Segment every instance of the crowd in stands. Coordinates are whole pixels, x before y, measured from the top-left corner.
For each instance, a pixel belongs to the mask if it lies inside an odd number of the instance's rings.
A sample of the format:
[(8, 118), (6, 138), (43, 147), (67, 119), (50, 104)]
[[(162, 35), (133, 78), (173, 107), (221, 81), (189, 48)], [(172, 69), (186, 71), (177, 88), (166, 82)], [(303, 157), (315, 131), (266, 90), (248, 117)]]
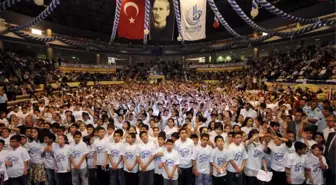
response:
[[(53, 63), (20, 56), (6, 51), (1, 54), (2, 75), (4, 87), (0, 92), (0, 184), (5, 181), (5, 185), (138, 185), (271, 185), (312, 184), (316, 185), (335, 184), (336, 118), (336, 106), (335, 95), (328, 89), (321, 89), (315, 92), (309, 89), (274, 86), (268, 87), (262, 82), (281, 78), (296, 79), (300, 77), (323, 80), (332, 78), (335, 73), (335, 48), (331, 46), (308, 46), (291, 52), (272, 55), (255, 62), (250, 60), (248, 67), (240, 70), (215, 73), (198, 73), (184, 69), (177, 61), (159, 67), (164, 75), (171, 80), (163, 83), (151, 84), (146, 81), (150, 71), (147, 64), (141, 65), (129, 66), (115, 74), (94, 74), (62, 73), (55, 68)], [(13, 90), (31, 95), (30, 101), (8, 108), (7, 104), (10, 98), (17, 93)], [(125, 84), (105, 86), (97, 84), (89, 87), (85, 83), (91, 80), (126, 80)], [(66, 85), (67, 81), (81, 81), (80, 87), (71, 88)], [(199, 83), (201, 80), (221, 80), (221, 85)], [(35, 94), (34, 87), (38, 84), (45, 84), (45, 90)], [(51, 84), (56, 81), (60, 87), (56, 93)], [(265, 178), (272, 172), (273, 176), (269, 182)]]

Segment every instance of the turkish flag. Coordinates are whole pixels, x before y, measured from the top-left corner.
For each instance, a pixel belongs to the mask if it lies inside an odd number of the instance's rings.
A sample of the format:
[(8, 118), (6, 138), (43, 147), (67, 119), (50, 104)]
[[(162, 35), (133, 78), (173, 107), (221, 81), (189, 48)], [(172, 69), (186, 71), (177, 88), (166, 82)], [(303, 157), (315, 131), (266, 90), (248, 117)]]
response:
[(118, 33), (119, 37), (121, 37), (129, 39), (143, 39), (144, 35), (144, 30), (145, 4), (145, 0), (123, 0), (122, 3), (120, 13), (118, 29)]

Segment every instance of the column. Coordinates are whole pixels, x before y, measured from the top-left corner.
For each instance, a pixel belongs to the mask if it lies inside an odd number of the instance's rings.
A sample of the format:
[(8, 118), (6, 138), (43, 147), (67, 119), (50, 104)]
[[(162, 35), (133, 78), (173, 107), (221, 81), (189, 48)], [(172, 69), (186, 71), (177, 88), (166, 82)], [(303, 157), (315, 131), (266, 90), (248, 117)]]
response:
[(252, 56), (253, 60), (259, 59), (259, 48), (255, 48), (257, 47), (253, 48)]
[(98, 54), (100, 53), (96, 54), (96, 64), (99, 65), (100, 63), (100, 54)]
[(53, 48), (51, 46), (47, 46), (46, 51), (46, 59), (50, 61), (54, 60), (53, 59)]
[(128, 64), (132, 64), (132, 56), (130, 55), (128, 60)]
[(214, 53), (211, 53), (211, 63), (216, 63), (216, 53), (212, 52)]
[[(52, 61), (53, 57), (53, 48), (51, 46), (47, 45), (46, 48), (47, 46), (46, 51), (46, 59), (50, 61)], [(46, 29), (45, 34), (46, 36), (51, 37), (52, 35), (52, 30), (50, 29)]]
[(185, 56), (181, 56), (181, 63), (183, 67), (183, 68), (187, 68), (187, 63), (185, 61)]
[(205, 63), (208, 63), (206, 64), (211, 63), (211, 57), (212, 59), (211, 54), (210, 52), (209, 55), (208, 53), (205, 57)]
[(4, 51), (4, 45), (3, 40), (0, 40), (0, 50), (3, 51)]

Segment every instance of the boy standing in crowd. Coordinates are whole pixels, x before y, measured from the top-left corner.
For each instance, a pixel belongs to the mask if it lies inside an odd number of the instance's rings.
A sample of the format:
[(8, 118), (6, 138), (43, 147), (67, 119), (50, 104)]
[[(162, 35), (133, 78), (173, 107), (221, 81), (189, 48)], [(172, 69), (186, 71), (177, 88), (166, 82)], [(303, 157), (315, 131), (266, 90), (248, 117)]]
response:
[(9, 178), (7, 183), (13, 185), (25, 185), (29, 182), (25, 182), (25, 178), (24, 178), (28, 173), (28, 162), (30, 159), (30, 157), (26, 149), (24, 149), (20, 144), (21, 138), (19, 135), (15, 135), (10, 138), (10, 149), (8, 150), (7, 157), (7, 173)]
[(108, 157), (110, 169), (110, 181), (109, 185), (125, 185), (125, 180), (123, 168), (122, 153), (123, 144), (121, 143), (121, 139), (123, 136), (123, 132), (121, 129), (117, 129), (114, 133), (113, 136), (114, 142), (112, 143), (113, 142), (108, 143), (107, 148)]
[(107, 153), (106, 150), (106, 145), (107, 141), (104, 136), (105, 136), (105, 129), (102, 127), (98, 127), (97, 130), (98, 134), (98, 138), (94, 141), (95, 150), (97, 153), (97, 159), (96, 163), (97, 167), (97, 176), (98, 184), (103, 185), (107, 185), (109, 182), (109, 177), (106, 166), (107, 161), (106, 158)]
[(162, 166), (161, 159), (166, 149), (164, 145), (165, 145), (166, 136), (164, 132), (160, 132), (158, 138), (158, 147), (156, 151), (156, 156), (154, 161), (155, 165), (155, 169), (154, 172), (155, 172), (154, 177), (154, 185), (162, 185), (163, 183), (162, 171), (164, 170)]
[(216, 148), (214, 148), (211, 154), (211, 158), (210, 161), (212, 165), (213, 169), (212, 171), (213, 173), (212, 180), (212, 184), (215, 185), (226, 185), (227, 183), (225, 176), (227, 172), (226, 169), (228, 162), (227, 151), (224, 151), (224, 140), (222, 136), (218, 135), (219, 136), (216, 136), (214, 140), (216, 145)]
[(181, 161), (179, 165), (180, 173), (179, 180), (179, 184), (187, 185), (191, 185), (192, 183), (192, 155), (194, 150), (194, 146), (195, 146), (192, 140), (193, 139), (188, 138), (186, 129), (182, 127), (179, 131), (180, 137), (174, 144), (175, 146), (175, 150), (179, 152), (180, 158)]
[(229, 164), (227, 170), (228, 170), (227, 174), (228, 184), (231, 185), (243, 185), (243, 172), (245, 165), (247, 157), (247, 153), (244, 145), (241, 143), (242, 139), (242, 133), (240, 132), (236, 132), (233, 134), (234, 142), (229, 146), (228, 150), (229, 154)]
[(212, 171), (210, 163), (210, 157), (212, 150), (213, 149), (209, 146), (207, 144), (209, 140), (209, 135), (205, 133), (204, 133), (199, 137), (201, 138), (200, 145), (196, 146), (193, 155), (193, 170), (196, 178), (195, 179), (195, 184), (198, 185), (211, 185), (211, 178), (210, 174), (212, 174)]
[(140, 137), (142, 141), (142, 143), (138, 144), (138, 149), (137, 160), (139, 164), (139, 171), (140, 169), (139, 176), (139, 185), (153, 185), (154, 181), (154, 168), (155, 168), (153, 160), (154, 160), (155, 156), (156, 147), (153, 142), (148, 140), (148, 135), (147, 131), (143, 131), (141, 132), (140, 133)]
[(295, 149), (295, 153), (289, 155), (286, 164), (286, 169), (287, 183), (291, 185), (298, 185), (303, 184), (306, 178), (307, 177), (311, 183), (314, 181), (311, 176), (309, 172), (309, 169), (307, 169), (307, 163), (305, 154), (307, 149), (307, 145), (301, 142), (297, 141), (294, 145)]
[(178, 174), (178, 166), (180, 163), (180, 158), (179, 153), (175, 150), (173, 148), (174, 144), (173, 140), (169, 139), (166, 142), (166, 150), (161, 158), (161, 160), (164, 170), (162, 171), (162, 175), (164, 179), (164, 185), (176, 185), (180, 184), (178, 182), (179, 175)]
[(138, 163), (136, 158), (137, 152), (137, 146), (135, 142), (136, 137), (135, 133), (129, 133), (126, 137), (126, 142), (127, 142), (124, 146), (122, 151), (122, 155), (124, 164), (124, 169), (125, 175), (126, 185), (133, 185), (138, 183)]
[(72, 146), (70, 153), (71, 153), (70, 158), (70, 159), (72, 166), (71, 172), (72, 176), (72, 184), (75, 185), (88, 185), (87, 166), (86, 158), (89, 151), (87, 145), (83, 142), (82, 141), (82, 135), (80, 131), (76, 131), (73, 136), (74, 140), (74, 144)]

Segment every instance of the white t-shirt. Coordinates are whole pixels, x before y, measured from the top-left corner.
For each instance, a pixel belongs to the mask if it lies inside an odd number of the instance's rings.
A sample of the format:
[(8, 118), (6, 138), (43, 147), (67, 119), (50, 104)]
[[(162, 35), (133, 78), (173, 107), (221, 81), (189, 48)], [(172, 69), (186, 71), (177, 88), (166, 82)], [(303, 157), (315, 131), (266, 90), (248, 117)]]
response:
[(247, 127), (245, 126), (240, 129), (244, 132), (245, 132), (246, 135), (250, 134), (249, 133), (252, 129), (252, 127)]
[(164, 131), (166, 134), (167, 139), (171, 139), (171, 134), (175, 132), (179, 132), (178, 131), (176, 127), (171, 128), (167, 127), (169, 126), (167, 125), (164, 130)]
[[(179, 153), (175, 150), (173, 149), (171, 152), (165, 151), (163, 157), (161, 157), (161, 162), (166, 164), (164, 165), (166, 165), (169, 172), (173, 172), (172, 171), (175, 165), (179, 165), (180, 163), (180, 157)], [(163, 166), (162, 175), (165, 179), (169, 179), (166, 171)], [(178, 170), (176, 169), (174, 173), (172, 181), (173, 180), (177, 180), (178, 178)]]
[[(162, 174), (162, 170), (164, 170), (162, 166), (162, 168), (159, 168), (159, 164), (161, 164), (161, 156), (156, 156), (154, 160), (155, 168), (154, 170), (155, 174), (160, 174), (160, 175)], [(158, 147), (155, 153), (155, 154), (160, 153), (162, 152), (163, 154), (166, 150), (165, 146), (160, 146), (162, 147)]]
[(210, 174), (210, 158), (212, 150), (212, 148), (211, 147), (207, 145), (204, 147), (201, 146), (201, 145), (197, 145), (199, 146), (195, 147), (195, 150), (194, 150), (192, 159), (196, 161), (197, 169), (199, 173), (204, 174)]
[[(122, 154), (125, 158), (127, 162), (128, 165), (133, 165), (135, 163), (137, 154), (138, 152), (138, 148), (136, 144), (135, 143), (131, 145), (127, 143), (123, 146)], [(137, 173), (138, 171), (139, 166), (137, 162), (136, 164), (132, 170), (130, 172), (127, 168), (125, 164), (124, 166), (124, 171), (131, 173)]]
[(15, 148), (17, 149), (10, 148), (8, 151), (6, 160), (12, 163), (12, 166), (8, 166), (7, 169), (7, 173), (9, 177), (10, 178), (14, 178), (19, 177), (24, 175), (24, 163), (30, 160), (30, 157), (27, 151), (27, 150), (20, 146), (21, 147)]
[[(225, 162), (229, 161), (227, 154), (229, 153), (223, 149), (221, 152), (217, 147), (212, 150), (210, 161), (211, 163), (215, 163), (217, 166), (221, 167), (223, 166)], [(226, 175), (226, 171), (223, 171), (223, 173), (218, 173), (216, 168), (213, 165), (213, 176), (217, 177), (221, 177)]]
[(94, 144), (90, 145), (87, 145), (88, 151), (87, 160), (87, 164), (89, 169), (93, 169), (94, 167), (94, 156), (96, 152), (96, 146), (95, 148)]
[[(56, 165), (54, 156), (49, 152), (45, 152), (45, 155), (43, 159), (44, 159), (44, 165), (46, 169), (55, 169), (55, 167)], [(52, 151), (55, 151), (58, 145), (59, 144), (53, 143), (51, 147), (52, 147)], [(44, 148), (48, 145), (44, 143), (42, 147), (42, 150), (44, 150)]]
[(303, 155), (299, 156), (297, 153), (293, 153), (293, 154), (288, 155), (288, 159), (286, 164), (286, 168), (290, 168), (290, 179), (292, 184), (303, 184), (305, 180), (305, 168), (307, 164), (306, 157), (307, 156)]
[(269, 146), (271, 150), (271, 167), (274, 171), (281, 172), (285, 172), (285, 165), (287, 160), (288, 150), (289, 149), (286, 145), (285, 143), (282, 144), (278, 146), (277, 146), (274, 144), (273, 144)]
[(8, 136), (10, 137), (4, 138), (1, 137), (1, 139), (3, 139), (5, 143), (4, 146), (4, 150), (9, 150), (10, 148), (10, 139), (11, 135)]
[(97, 153), (97, 165), (101, 166), (104, 165), (106, 158), (106, 147), (108, 139), (107, 141), (105, 138), (101, 139), (97, 138), (94, 142), (93, 144), (95, 144), (92, 146), (95, 146), (95, 150)]
[[(71, 148), (70, 151), (73, 161), (74, 159), (75, 164), (78, 164), (81, 160), (83, 156), (89, 153), (89, 148), (88, 150), (87, 144), (81, 141), (78, 144), (74, 143)], [(81, 164), (80, 169), (83, 169), (87, 167), (87, 164), (85, 159)], [(73, 167), (75, 166), (71, 165), (72, 168), (75, 168)]]
[(29, 142), (27, 150), (29, 154), (31, 159), (30, 160), (31, 163), (34, 164), (42, 164), (43, 162), (42, 156), (41, 155), (43, 151), (44, 148), (42, 143), (34, 141), (30, 142)]
[[(111, 143), (107, 144), (106, 148), (107, 152), (110, 156), (112, 159), (113, 163), (118, 163), (122, 156), (122, 149), (124, 145), (120, 142), (116, 143)], [(121, 161), (118, 166), (118, 170), (119, 169), (123, 168), (123, 162)], [(112, 167), (112, 163), (111, 165), (110, 161), (109, 159), (109, 165), (111, 169)]]
[[(138, 149), (136, 150), (138, 151), (137, 156), (139, 156), (142, 162), (145, 164), (149, 161), (150, 157), (155, 155), (156, 150), (156, 146), (153, 142), (149, 141), (147, 144), (143, 143), (143, 142), (137, 145)], [(155, 169), (154, 160), (147, 166), (146, 171), (149, 171)], [(140, 171), (141, 170), (141, 166), (139, 166)]]
[(193, 140), (189, 138), (187, 138), (186, 141), (183, 142), (181, 139), (178, 139), (174, 144), (175, 148), (174, 149), (179, 152), (180, 158), (180, 162), (179, 167), (182, 168), (188, 168), (192, 167), (192, 155), (194, 151), (195, 146)]
[[(247, 146), (247, 152), (248, 156), (245, 167), (244, 171), (246, 176), (256, 176), (259, 169), (261, 169), (262, 164), (262, 160), (265, 156), (265, 154), (263, 150), (264, 149), (264, 145), (260, 143), (253, 143)], [(249, 170), (253, 171), (254, 172), (249, 172)], [(254, 174), (251, 174), (252, 173)]]
[(64, 173), (68, 172), (69, 162), (69, 158), (71, 153), (70, 152), (70, 147), (69, 145), (65, 145), (62, 147), (61, 148), (58, 144), (55, 148), (54, 153), (54, 155), (57, 167), (57, 173)]
[[(307, 154), (307, 168), (310, 169), (311, 174), (314, 180), (314, 185), (322, 185), (324, 183), (323, 180), (323, 170), (321, 168), (319, 158), (312, 154)], [(324, 164), (328, 167), (326, 160), (324, 156), (322, 156), (322, 160)], [(308, 178), (306, 181), (307, 184), (311, 184)]]
[[(228, 159), (230, 160), (234, 160), (234, 161), (239, 168), (240, 168), (243, 162), (243, 160), (246, 160), (248, 156), (244, 145), (242, 142), (238, 147), (236, 144), (233, 143), (229, 145), (228, 151)], [(227, 170), (233, 173), (236, 173), (236, 171), (232, 164), (229, 162)]]
[[(317, 142), (312, 139), (311, 140), (307, 140), (308, 144), (307, 148), (308, 146), (308, 153), (312, 153), (310, 151), (312, 145), (317, 144)], [(303, 138), (300, 138), (299, 141), (303, 143), (305, 143)]]
[(4, 172), (4, 181), (8, 180), (8, 177), (7, 173), (5, 161), (6, 161), (8, 153), (8, 151), (4, 150), (3, 149), (0, 153), (0, 172)]

